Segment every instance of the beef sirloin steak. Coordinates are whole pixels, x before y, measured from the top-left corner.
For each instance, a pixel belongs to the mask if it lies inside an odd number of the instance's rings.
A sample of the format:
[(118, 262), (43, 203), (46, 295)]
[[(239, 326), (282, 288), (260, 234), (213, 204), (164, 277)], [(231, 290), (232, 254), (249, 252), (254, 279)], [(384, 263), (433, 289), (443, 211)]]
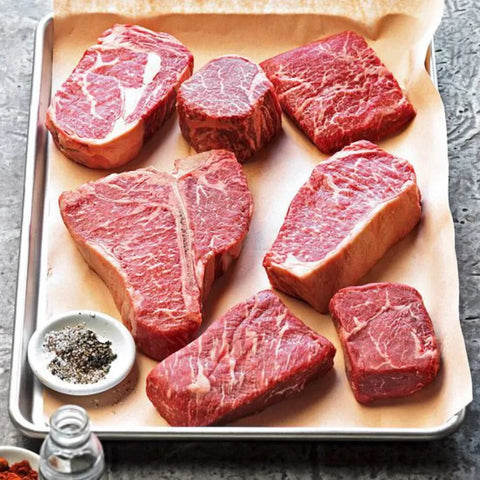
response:
[(330, 301), (330, 310), (344, 350), (346, 371), (355, 397), (360, 403), (369, 403), (375, 400), (407, 396), (421, 389), (434, 379), (439, 369), (440, 356), (432, 323), (421, 296), (414, 288), (403, 284), (383, 283), (375, 283), (356, 287), (348, 287), (339, 291)]
[(189, 50), (174, 37), (166, 33), (157, 33), (135, 25), (117, 25), (100, 35), (97, 44), (89, 48), (70, 75), (53, 97), (47, 113), (46, 126), (51, 132), (56, 145), (70, 159), (92, 168), (110, 169), (125, 164), (138, 154), (143, 144), (163, 123), (173, 110), (175, 102), (175, 92), (182, 81), (191, 75), (193, 68), (193, 57)]
[(199, 152), (217, 148), (222, 148), (234, 152), (240, 162), (247, 160), (270, 141), (281, 130), (281, 109), (273, 85), (259, 66), (245, 58), (234, 55), (227, 55), (212, 60), (180, 86), (177, 98), (177, 108), (181, 130), (186, 140)]
[(375, 141), (395, 133), (409, 123), (415, 117), (415, 111), (403, 93), (395, 78), (361, 36), (351, 31), (346, 31), (291, 50), (264, 61), (260, 64), (275, 87), (281, 104), (286, 113), (293, 119), (322, 152), (331, 154), (354, 141), (363, 139)]
[(327, 312), (329, 299), (341, 288), (357, 283), (391, 246), (409, 233), (420, 220), (421, 212), (420, 196), (413, 167), (405, 160), (393, 156), (372, 143), (359, 140), (317, 166), (291, 202), (286, 217), (277, 237), (264, 259), (264, 265), (271, 283), (276, 288), (288, 294), (304, 299), (320, 312)]
[(295, 317), (272, 291), (265, 290), (258, 293), (247, 300), (236, 305), (205, 331), (203, 335), (156, 366), (147, 377), (147, 395), (163, 417), (172, 425), (197, 426), (224, 423), (262, 410), (269, 405), (303, 389), (306, 383), (316, 377), (325, 373), (332, 368), (335, 348), (328, 340), (312, 330)]
[(152, 358), (159, 360), (185, 345), (200, 325), (202, 316), (202, 301), (208, 293), (214, 278), (224, 272), (239, 254), (249, 227), (253, 207), (252, 200), (242, 169), (231, 152), (215, 150), (176, 161), (176, 170), (170, 174), (151, 168), (110, 175), (97, 181), (85, 184), (73, 191), (63, 193), (59, 200), (62, 217), (85, 260), (102, 278), (110, 290), (124, 322), (131, 330), (138, 348)]

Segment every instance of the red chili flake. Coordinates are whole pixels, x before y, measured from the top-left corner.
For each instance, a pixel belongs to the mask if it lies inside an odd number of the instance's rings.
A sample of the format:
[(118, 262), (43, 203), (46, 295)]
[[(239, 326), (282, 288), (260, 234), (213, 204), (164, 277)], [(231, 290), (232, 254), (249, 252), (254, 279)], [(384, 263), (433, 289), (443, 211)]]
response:
[(3, 472), (8, 470), (9, 468), (9, 464), (7, 460), (2, 457), (0, 457), (0, 472)]

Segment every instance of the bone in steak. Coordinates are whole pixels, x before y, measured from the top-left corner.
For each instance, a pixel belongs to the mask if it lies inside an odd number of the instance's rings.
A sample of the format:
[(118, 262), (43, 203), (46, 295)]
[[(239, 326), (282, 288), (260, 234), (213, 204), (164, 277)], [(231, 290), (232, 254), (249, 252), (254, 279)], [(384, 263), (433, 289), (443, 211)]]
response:
[(245, 58), (233, 55), (218, 57), (209, 62), (180, 87), (177, 98), (177, 106), (180, 126), (185, 139), (198, 151), (204, 151), (216, 148), (223, 148), (234, 152), (240, 162), (247, 160), (270, 141), (281, 130), (281, 109), (273, 86), (259, 66)]
[(376, 141), (395, 133), (408, 124), (415, 117), (415, 110), (408, 101), (392, 74), (385, 66), (361, 36), (351, 31), (347, 31), (294, 49), (264, 61), (261, 65), (275, 87), (281, 104), (286, 113), (291, 117), (323, 153), (332, 153), (354, 141), (362, 139)]
[(420, 220), (421, 212), (420, 196), (413, 167), (407, 161), (393, 156), (368, 141), (360, 141), (352, 144), (317, 166), (292, 201), (283, 224), (273, 245), (264, 258), (264, 265), (271, 283), (276, 288), (288, 294), (304, 299), (320, 312), (328, 312), (328, 302), (335, 292), (346, 286), (355, 284), (384, 254), (388, 249), (411, 231)]
[(117, 167), (133, 159), (139, 152), (143, 144), (163, 123), (173, 110), (175, 102), (175, 92), (182, 81), (191, 75), (193, 68), (193, 56), (177, 39), (166, 33), (157, 33), (135, 25), (116, 25), (99, 36), (97, 44), (89, 48), (70, 75), (53, 97), (48, 111), (46, 124), (58, 148), (69, 158), (88, 167), (107, 169)]
[(438, 371), (440, 363), (440, 356), (432, 323), (420, 294), (413, 288), (404, 284), (382, 283), (375, 283), (357, 287), (348, 287), (339, 291), (330, 301), (330, 310), (344, 350), (346, 372), (355, 397), (360, 403), (368, 403), (375, 400), (407, 396), (420, 390), (434, 379)]
[(329, 371), (332, 367), (335, 348), (330, 341), (313, 331), (293, 315), (273, 292), (266, 290), (233, 307), (193, 342), (158, 364), (147, 377), (147, 395), (159, 412), (171, 425), (196, 426), (224, 423), (262, 410), (269, 405), (303, 389), (307, 382)]
[(249, 227), (252, 211), (252, 198), (240, 166), (231, 152), (215, 150), (176, 161), (176, 170), (170, 174), (151, 168), (110, 175), (100, 180), (88, 183), (71, 192), (64, 192), (60, 198), (60, 208), (63, 219), (85, 260), (99, 275), (109, 288), (125, 323), (131, 330), (139, 349), (151, 357), (159, 360), (185, 345), (200, 325), (202, 316), (202, 301), (208, 293), (214, 278), (224, 272), (239, 254)]

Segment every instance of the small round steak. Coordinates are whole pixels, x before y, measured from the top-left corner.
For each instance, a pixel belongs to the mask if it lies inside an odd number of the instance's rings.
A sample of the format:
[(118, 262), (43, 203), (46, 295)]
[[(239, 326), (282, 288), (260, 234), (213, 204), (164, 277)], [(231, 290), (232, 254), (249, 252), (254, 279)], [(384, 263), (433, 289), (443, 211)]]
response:
[(396, 283), (373, 283), (360, 286), (346, 287), (335, 294), (330, 302), (330, 311), (344, 351), (346, 373), (356, 400), (361, 403), (367, 404), (377, 400), (409, 396), (423, 388), (434, 380), (438, 372), (440, 364), (440, 353), (432, 322), (419, 291), (407, 285)]
[(181, 86), (177, 95), (177, 106), (181, 131), (189, 144), (198, 152), (214, 149), (224, 149), (234, 152), (239, 162), (244, 162), (269, 142), (281, 130), (281, 108), (272, 84), (268, 79), (260, 66), (245, 58), (235, 55), (227, 55), (213, 59)]

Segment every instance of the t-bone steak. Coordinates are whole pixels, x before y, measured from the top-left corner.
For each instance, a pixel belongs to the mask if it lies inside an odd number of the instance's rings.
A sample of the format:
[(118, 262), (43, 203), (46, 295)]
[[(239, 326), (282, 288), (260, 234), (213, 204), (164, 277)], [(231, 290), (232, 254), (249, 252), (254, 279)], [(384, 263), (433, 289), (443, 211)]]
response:
[(234, 152), (240, 162), (247, 160), (270, 141), (281, 130), (281, 108), (273, 86), (259, 66), (245, 58), (233, 55), (218, 57), (208, 63), (180, 87), (177, 98), (177, 106), (180, 126), (185, 139), (198, 151), (204, 151), (216, 148), (223, 148)]
[(330, 310), (343, 347), (347, 376), (356, 399), (362, 403), (369, 403), (375, 400), (407, 396), (416, 392), (431, 382), (438, 373), (440, 362), (440, 356), (432, 323), (421, 296), (415, 289), (407, 285), (390, 283), (375, 283), (357, 287), (348, 287), (339, 291), (330, 301)]
[(202, 315), (202, 301), (208, 293), (214, 278), (224, 272), (239, 254), (249, 227), (253, 207), (252, 198), (240, 165), (231, 152), (216, 150), (177, 160), (175, 172), (170, 174), (151, 168), (110, 175), (100, 180), (85, 184), (73, 191), (63, 193), (59, 200), (62, 217), (85, 260), (99, 275), (110, 289), (124, 322), (131, 330), (139, 349), (154, 359), (160, 360), (185, 345), (200, 326)]
[(144, 142), (159, 128), (174, 109), (177, 88), (193, 71), (193, 57), (189, 50), (174, 37), (166, 33), (157, 33), (135, 25), (116, 25), (99, 36), (97, 44), (89, 48), (70, 75), (53, 97), (47, 113), (46, 126), (51, 132), (56, 145), (70, 159), (92, 168), (108, 169), (120, 166), (133, 159), (139, 152)]
[(292, 201), (283, 224), (276, 239), (264, 259), (264, 265), (271, 283), (276, 288), (288, 294), (304, 299), (320, 312), (327, 312), (329, 299), (341, 288), (357, 283), (391, 246), (409, 233), (419, 221), (421, 216), (420, 196), (413, 167), (405, 160), (395, 157), (368, 141), (358, 141), (316, 166), (309, 179), (301, 188)]
[(354, 141), (363, 139), (376, 141), (397, 132), (409, 123), (415, 117), (415, 111), (403, 93), (397, 81), (362, 37), (350, 30), (294, 49), (264, 61), (261, 65), (275, 87), (281, 104), (286, 113), (291, 117), (323, 153), (333, 153)]
[(332, 368), (335, 348), (330, 341), (313, 331), (293, 315), (272, 291), (266, 290), (259, 293), (233, 307), (193, 342), (158, 364), (147, 377), (147, 395), (159, 412), (172, 426), (197, 426), (226, 423), (238, 418), (263, 410), (267, 406), (303, 389), (307, 382), (327, 372)]

